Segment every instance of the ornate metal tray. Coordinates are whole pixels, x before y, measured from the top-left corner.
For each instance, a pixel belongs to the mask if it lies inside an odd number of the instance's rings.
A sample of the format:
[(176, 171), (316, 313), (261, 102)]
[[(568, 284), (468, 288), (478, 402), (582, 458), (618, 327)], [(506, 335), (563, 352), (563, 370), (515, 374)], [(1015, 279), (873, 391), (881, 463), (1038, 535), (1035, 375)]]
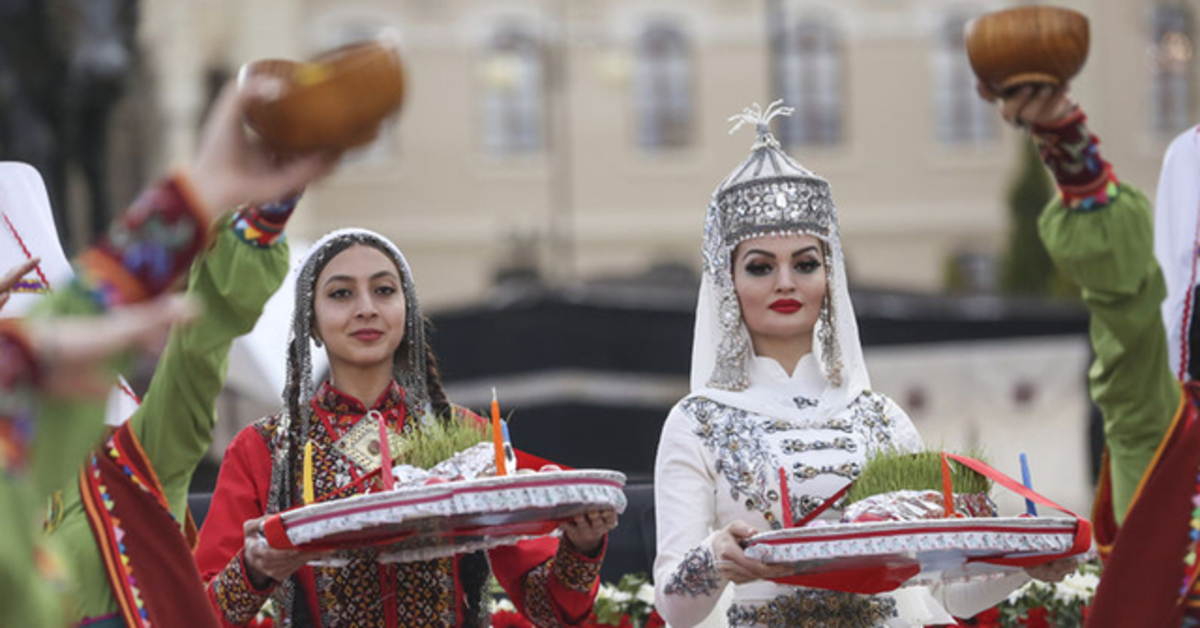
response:
[(627, 503), (623, 490), (625, 475), (606, 470), (568, 470), (454, 481), (361, 495), (296, 508), (266, 520), (264, 535), (271, 547), (335, 551), (326, 563), (335, 564), (351, 558), (370, 556), (384, 562), (407, 562), (424, 560), (503, 545), (553, 532), (560, 522), (589, 510), (610, 508), (623, 513)]
[(768, 563), (793, 565), (796, 575), (777, 580), (785, 583), (860, 593), (879, 593), (912, 584), (983, 577), (1086, 552), (1090, 546), (1090, 524), (1078, 518), (999, 517), (995, 518), (965, 518), (849, 523), (786, 529), (762, 533), (749, 539), (745, 555)]

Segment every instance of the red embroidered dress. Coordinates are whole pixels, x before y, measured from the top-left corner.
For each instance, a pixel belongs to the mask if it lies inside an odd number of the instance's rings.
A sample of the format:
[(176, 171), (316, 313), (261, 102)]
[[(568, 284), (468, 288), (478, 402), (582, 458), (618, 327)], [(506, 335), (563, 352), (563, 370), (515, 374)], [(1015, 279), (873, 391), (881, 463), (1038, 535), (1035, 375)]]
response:
[[(357, 560), (342, 568), (304, 566), (295, 576), (317, 627), (332, 628), (447, 626), (471, 625), (477, 618), (468, 616), (462, 577), (462, 556), (386, 566), (371, 560)], [(227, 449), (210, 509), (195, 554), (212, 602), (227, 626), (245, 626), (254, 618), (274, 589), (258, 590), (247, 579), (242, 555), (244, 522), (265, 514), (274, 454), (282, 436), (278, 416), (268, 417), (241, 431)], [(519, 609), (539, 626), (575, 625), (583, 621), (591, 610), (598, 587), (600, 558), (586, 558), (551, 536), (488, 551), (492, 571)], [(372, 481), (355, 484), (364, 474), (352, 461), (334, 450), (333, 443), (368, 414), (362, 403), (325, 383), (311, 401), (314, 412), (307, 438), (313, 443), (313, 482), (316, 501), (363, 492)], [(415, 426), (406, 420), (403, 390), (395, 382), (371, 408), (382, 414), (389, 428), (405, 434)]]

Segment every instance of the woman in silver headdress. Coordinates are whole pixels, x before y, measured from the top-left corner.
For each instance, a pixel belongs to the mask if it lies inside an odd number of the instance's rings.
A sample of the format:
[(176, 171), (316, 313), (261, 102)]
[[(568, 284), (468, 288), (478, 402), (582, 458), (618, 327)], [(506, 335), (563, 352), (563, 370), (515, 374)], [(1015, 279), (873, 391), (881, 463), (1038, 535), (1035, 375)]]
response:
[[(658, 541), (654, 575), (657, 607), (671, 626), (694, 626), (712, 615), (729, 583), (736, 584), (726, 618), (729, 626), (807, 625), (873, 627), (954, 623), (950, 614), (966, 618), (998, 602), (1029, 578), (1023, 572), (981, 584), (912, 589), (881, 596), (863, 596), (781, 585), (767, 580), (787, 573), (745, 556), (740, 543), (755, 533), (781, 527), (788, 513), (798, 521), (820, 508), (858, 475), (871, 456), (887, 450), (920, 450), (921, 439), (907, 415), (887, 396), (871, 391), (846, 280), (838, 223), (829, 184), (784, 153), (768, 128), (771, 117), (791, 111), (775, 102), (765, 113), (756, 106), (731, 120), (757, 128), (751, 156), (719, 185), (708, 208), (704, 231), (703, 268), (693, 348), (690, 394), (673, 408), (663, 428), (656, 462), (655, 489)], [(836, 517), (837, 504), (820, 516)], [(788, 484), (781, 488), (781, 468)]]
[[(273, 595), (284, 626), (358, 627), (487, 626), (487, 606), (483, 591), (490, 568), (516, 605), (529, 619), (542, 626), (570, 625), (583, 620), (592, 609), (606, 532), (616, 525), (615, 513), (589, 513), (562, 525), (562, 538), (547, 537), (479, 553), (412, 563), (381, 564), (371, 560), (355, 560), (340, 568), (305, 566), (320, 554), (270, 549), (258, 534), (261, 517), (301, 505), (303, 467), (311, 468), (312, 494), (305, 497), (316, 501), (363, 492), (374, 485), (367, 469), (343, 445), (365, 428), (371, 433), (388, 430), (390, 440), (420, 429), (425, 420), (461, 420), (464, 414), (446, 401), (434, 357), (426, 341), (425, 323), (409, 266), (396, 246), (378, 234), (363, 230), (339, 230), (326, 236), (314, 246), (298, 272), (283, 413), (260, 420), (240, 433), (229, 446), (195, 555), (212, 601), (227, 626), (246, 626)], [(330, 379), (313, 391), (311, 358), (312, 342), (326, 351), (331, 367)]]

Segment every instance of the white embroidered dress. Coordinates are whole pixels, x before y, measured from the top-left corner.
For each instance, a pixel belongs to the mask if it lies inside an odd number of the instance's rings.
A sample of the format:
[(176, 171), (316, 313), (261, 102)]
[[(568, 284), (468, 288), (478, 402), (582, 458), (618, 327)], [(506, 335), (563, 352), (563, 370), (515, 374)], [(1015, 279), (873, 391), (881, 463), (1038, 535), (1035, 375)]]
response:
[[(766, 127), (776, 110), (774, 105), (765, 113), (752, 109), (738, 117), (757, 126), (758, 138), (748, 159), (718, 187), (708, 208), (704, 237), (704, 265), (694, 337), (690, 395), (673, 407), (664, 425), (656, 460), (655, 487), (657, 554), (654, 569), (656, 607), (670, 625), (680, 627), (700, 624), (740, 626), (903, 627), (954, 622), (949, 613), (966, 618), (995, 604), (1029, 578), (1021, 573), (990, 581), (908, 589), (880, 596), (859, 596), (759, 581), (733, 586), (732, 605), (724, 616), (713, 612), (729, 584), (717, 571), (712, 546), (716, 532), (739, 519), (761, 532), (781, 527), (784, 516), (780, 469), (787, 478), (791, 515), (799, 521), (857, 477), (868, 458), (887, 449), (921, 450), (921, 438), (905, 413), (888, 397), (871, 391), (848, 291), (836, 215), (828, 183), (785, 155)], [(791, 375), (775, 360), (754, 355), (732, 282), (731, 257), (736, 244), (756, 236), (810, 234), (825, 243), (826, 298), (813, 333), (813, 352), (801, 358)], [(837, 521), (841, 509), (835, 506), (822, 513), (821, 519)]]

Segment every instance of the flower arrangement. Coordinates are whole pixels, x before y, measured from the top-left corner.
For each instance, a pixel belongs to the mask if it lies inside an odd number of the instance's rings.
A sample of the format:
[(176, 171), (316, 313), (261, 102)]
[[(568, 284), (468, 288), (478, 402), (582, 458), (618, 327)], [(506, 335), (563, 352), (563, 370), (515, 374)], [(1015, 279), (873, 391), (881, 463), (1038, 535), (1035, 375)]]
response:
[[(1099, 583), (1100, 565), (1095, 562), (1082, 563), (1078, 570), (1058, 583), (1032, 581), (1012, 593), (1005, 601), (969, 620), (963, 620), (958, 625), (977, 628), (1081, 628), (1087, 618), (1089, 606)], [(627, 574), (616, 584), (602, 584), (591, 616), (582, 624), (583, 628), (661, 628), (666, 624), (654, 609), (654, 588), (646, 574)], [(493, 585), (492, 628), (533, 628), (533, 624), (520, 615), (498, 585)]]
[(1081, 628), (1088, 615), (1089, 606), (1099, 582), (1100, 567), (1096, 562), (1083, 563), (1078, 570), (1058, 583), (1032, 581), (1011, 594), (1004, 602), (960, 625), (984, 628)]
[[(666, 624), (654, 610), (654, 588), (646, 574), (625, 574), (617, 584), (601, 584), (592, 614), (582, 623), (582, 628), (661, 628)], [(519, 614), (511, 601), (503, 596), (503, 590), (493, 585), (492, 628), (533, 628), (533, 624)]]

